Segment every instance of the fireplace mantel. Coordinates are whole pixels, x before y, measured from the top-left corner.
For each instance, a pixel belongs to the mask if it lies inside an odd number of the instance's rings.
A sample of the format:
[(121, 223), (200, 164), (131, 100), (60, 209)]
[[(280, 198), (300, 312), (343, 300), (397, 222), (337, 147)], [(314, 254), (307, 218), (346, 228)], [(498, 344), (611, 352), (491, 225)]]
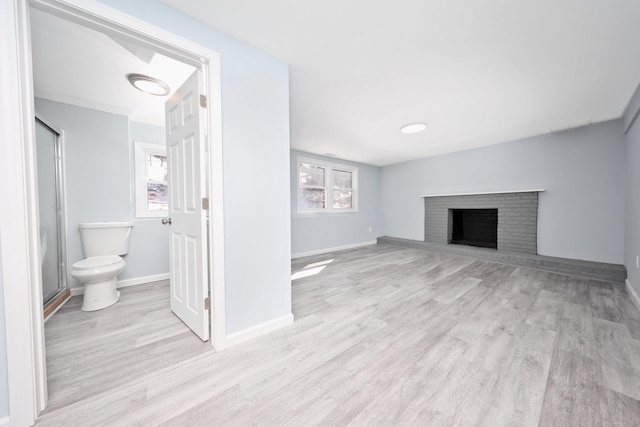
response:
[(418, 196), (422, 198), (439, 197), (462, 196), (477, 195), (481, 195), (504, 194), (519, 193), (540, 192), (544, 192), (546, 189), (532, 189), (528, 190), (512, 190), (496, 191), (474, 192), (459, 193), (437, 194), (432, 194), (424, 195)]

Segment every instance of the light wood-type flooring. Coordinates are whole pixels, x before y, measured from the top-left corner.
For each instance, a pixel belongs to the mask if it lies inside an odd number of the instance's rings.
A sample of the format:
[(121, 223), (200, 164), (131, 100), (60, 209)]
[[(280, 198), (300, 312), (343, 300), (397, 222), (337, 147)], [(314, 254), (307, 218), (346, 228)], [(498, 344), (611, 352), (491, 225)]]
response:
[(50, 405), (38, 424), (56, 426), (122, 425), (211, 426), (307, 426), (311, 425), (460, 426), (640, 426), (640, 313), (630, 300), (623, 285), (587, 280), (466, 257), (384, 245), (380, 245), (294, 260), (292, 285), (294, 325), (217, 353), (182, 326), (169, 311), (167, 286), (155, 284), (124, 289), (118, 305), (96, 313), (81, 313), (77, 296), (46, 324)]

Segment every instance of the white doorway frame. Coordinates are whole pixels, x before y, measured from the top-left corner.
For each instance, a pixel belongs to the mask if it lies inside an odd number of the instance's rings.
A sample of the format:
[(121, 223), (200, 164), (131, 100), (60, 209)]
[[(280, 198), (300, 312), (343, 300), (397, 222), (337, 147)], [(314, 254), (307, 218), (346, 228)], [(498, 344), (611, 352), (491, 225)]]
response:
[(150, 45), (167, 56), (202, 68), (205, 73), (208, 119), (208, 182), (210, 206), (208, 236), (210, 244), (209, 257), (209, 282), (212, 304), (210, 312), (211, 344), (217, 351), (226, 348), (222, 142), (220, 67), (220, 55), (214, 51), (92, 0), (0, 0), (0, 89), (3, 95), (0, 99), (0, 139), (0, 176), (4, 208), (0, 212), (0, 257), (6, 330), (9, 414), (9, 424), (15, 426), (32, 425), (46, 405), (46, 366), (41, 296), (41, 274), (39, 270), (39, 253), (34, 121), (35, 114), (30, 41), (29, 8), (35, 7), (88, 27), (129, 37), (140, 43)]

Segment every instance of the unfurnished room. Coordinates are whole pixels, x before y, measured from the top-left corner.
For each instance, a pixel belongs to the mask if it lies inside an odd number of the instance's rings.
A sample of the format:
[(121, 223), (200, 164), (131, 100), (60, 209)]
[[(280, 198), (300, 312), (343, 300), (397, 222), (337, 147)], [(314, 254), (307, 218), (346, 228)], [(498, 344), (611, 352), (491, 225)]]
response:
[(3, 207), (0, 211), (0, 426), (640, 426), (640, 123), (640, 2), (630, 1), (451, 1), (419, 0), (338, 2), (149, 0), (8, 0), (0, 3), (1, 174)]

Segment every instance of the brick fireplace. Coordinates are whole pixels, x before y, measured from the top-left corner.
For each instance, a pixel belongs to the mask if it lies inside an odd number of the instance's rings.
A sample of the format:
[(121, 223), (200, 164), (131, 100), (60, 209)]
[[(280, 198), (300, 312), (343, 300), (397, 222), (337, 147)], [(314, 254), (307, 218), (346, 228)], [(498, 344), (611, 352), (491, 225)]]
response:
[[(542, 190), (528, 190), (526, 191), (482, 193), (473, 194), (431, 195), (425, 196), (425, 242), (445, 244), (461, 244), (494, 248), (501, 252), (512, 252), (537, 255), (537, 235), (538, 195)], [(497, 213), (497, 226), (493, 224), (494, 220), (490, 218), (493, 212)], [(461, 234), (460, 227), (469, 231), (467, 235)], [(495, 244), (491, 244), (491, 236), (495, 232)]]

